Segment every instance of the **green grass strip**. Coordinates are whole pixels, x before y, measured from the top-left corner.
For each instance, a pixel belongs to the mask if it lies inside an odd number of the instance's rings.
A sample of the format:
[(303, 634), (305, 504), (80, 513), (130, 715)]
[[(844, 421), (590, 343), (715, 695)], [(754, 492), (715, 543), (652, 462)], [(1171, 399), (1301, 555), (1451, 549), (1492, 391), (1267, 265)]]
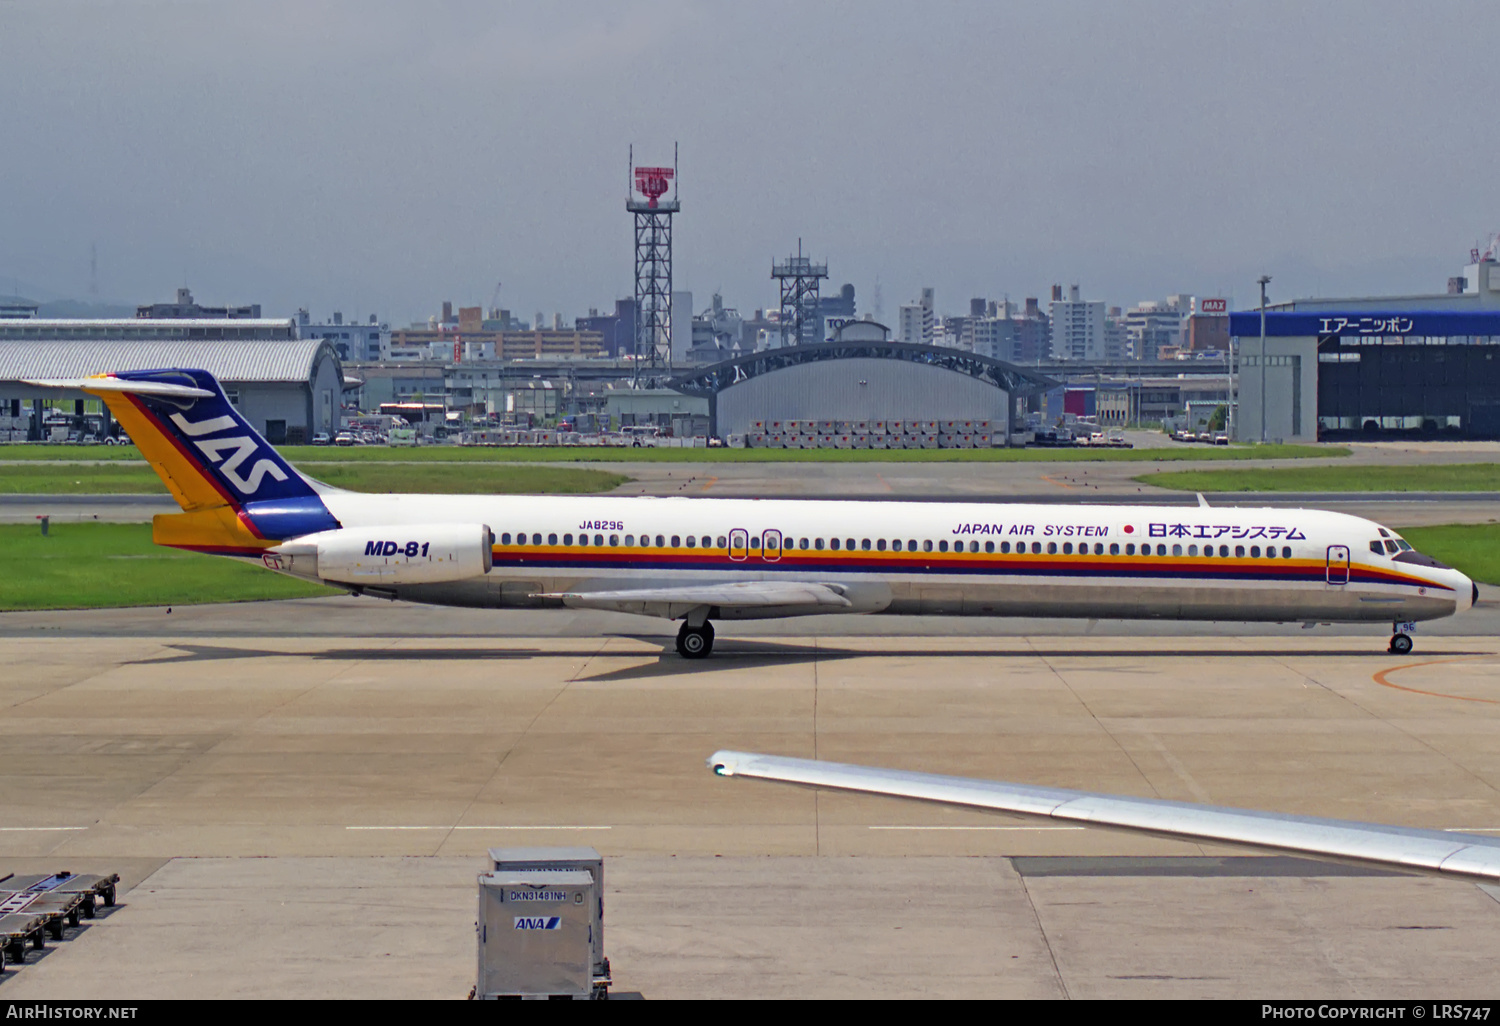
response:
[[(374, 493), (485, 494), (591, 494), (609, 491), (631, 479), (626, 475), (575, 467), (453, 464), (407, 465), (396, 464), (306, 463), (300, 465), (311, 477), (351, 491)], [(0, 467), (0, 494), (163, 494), (167, 491), (155, 472), (144, 464), (13, 465)]]
[(1161, 472), (1135, 477), (1138, 482), (1173, 489), (1210, 492), (1427, 492), (1500, 491), (1500, 463), (1477, 463), (1473, 464), (1425, 464), (1392, 466), (1354, 465), (1278, 468), (1240, 468)]
[(0, 525), (0, 610), (79, 608), (185, 604), (310, 597), (338, 593), (333, 589), (275, 574), (254, 563), (154, 546), (149, 524), (53, 523), (46, 538), (35, 525)]
[[(681, 463), (868, 462), (955, 462), (1206, 461), (1345, 457), (1351, 452), (1345, 447), (1284, 444), (1257, 446), (1176, 445), (1158, 448), (1118, 449), (1084, 447), (1062, 448), (945, 450), (884, 450), (583, 447), (464, 447), (453, 445), (410, 447), (364, 446), (282, 446), (278, 451), (291, 462), (336, 463), (505, 463), (652, 462)], [(139, 460), (139, 452), (131, 446), (0, 445), (0, 465), (8, 461), (81, 462)], [(0, 477), (10, 468), (0, 467)]]
[(1500, 523), (1473, 525), (1449, 525), (1398, 529), (1403, 538), (1420, 551), (1463, 572), (1471, 578), (1482, 583), (1500, 585)]

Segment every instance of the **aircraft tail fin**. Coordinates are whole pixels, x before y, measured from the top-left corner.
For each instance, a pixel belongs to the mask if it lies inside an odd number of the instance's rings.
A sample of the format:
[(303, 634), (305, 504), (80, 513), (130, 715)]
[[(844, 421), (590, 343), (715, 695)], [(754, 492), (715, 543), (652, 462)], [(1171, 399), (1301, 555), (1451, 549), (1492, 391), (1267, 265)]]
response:
[(38, 386), (80, 389), (100, 398), (132, 439), (186, 514), (229, 507), (255, 538), (281, 538), (339, 526), (320, 499), (316, 486), (287, 463), (236, 410), (211, 372), (193, 369), (164, 369), (121, 372), (79, 379), (31, 381)]

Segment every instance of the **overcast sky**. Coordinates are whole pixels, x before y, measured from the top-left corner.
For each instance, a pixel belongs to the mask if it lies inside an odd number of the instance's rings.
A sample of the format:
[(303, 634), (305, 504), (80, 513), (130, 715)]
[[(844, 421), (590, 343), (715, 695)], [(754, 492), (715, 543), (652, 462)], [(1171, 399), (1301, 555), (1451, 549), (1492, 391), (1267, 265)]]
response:
[(1272, 298), (1442, 290), (1477, 240), (1500, 228), (1495, 61), (1500, 3), (1391, 0), (1216, 2), (760, 2), (448, 3), (0, 0), (0, 291), (89, 298), (89, 246), (97, 245), (99, 298), (133, 303), (166, 299), (184, 283), (204, 302), (262, 303), (268, 313), (377, 313), (401, 323), (433, 313), (442, 300), (487, 305), (499, 280), (502, 304), (524, 317), (558, 311), (569, 319), (632, 292), (631, 227), (624, 209), (628, 145), (643, 163), (666, 162), (679, 142), (683, 211), (677, 218), (676, 279), (702, 309), (715, 289), (745, 313), (776, 302), (768, 264), (798, 244), (830, 265), (832, 284), (855, 283), (862, 313), (871, 309), (878, 278), (886, 321), (930, 284), (941, 312), (965, 313), (969, 296), (1045, 297), (1051, 283), (1080, 283), (1084, 296), (1123, 305), (1176, 292), (1228, 295), (1249, 306), (1259, 273), (1273, 274)]

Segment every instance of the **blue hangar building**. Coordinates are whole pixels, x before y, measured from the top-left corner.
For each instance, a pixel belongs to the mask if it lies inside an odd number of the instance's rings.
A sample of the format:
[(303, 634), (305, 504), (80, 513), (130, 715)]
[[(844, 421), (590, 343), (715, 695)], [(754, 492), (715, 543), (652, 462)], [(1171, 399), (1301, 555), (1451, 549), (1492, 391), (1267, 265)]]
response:
[(1448, 294), (1376, 298), (1299, 300), (1267, 308), (1263, 351), (1259, 310), (1235, 312), (1230, 315), (1230, 333), (1238, 356), (1236, 436), (1245, 441), (1378, 440), (1382, 438), (1500, 439), (1500, 263), (1483, 259), (1467, 267), (1465, 277), (1452, 279)]

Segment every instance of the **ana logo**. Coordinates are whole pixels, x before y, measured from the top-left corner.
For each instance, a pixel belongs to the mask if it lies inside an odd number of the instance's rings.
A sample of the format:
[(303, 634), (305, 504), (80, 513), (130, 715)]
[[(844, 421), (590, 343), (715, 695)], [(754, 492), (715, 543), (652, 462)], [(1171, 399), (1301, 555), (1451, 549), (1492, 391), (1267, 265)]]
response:
[(514, 917), (514, 930), (538, 930), (553, 931), (560, 930), (561, 918), (556, 916), (548, 917)]
[(175, 413), (169, 418), (182, 432), (194, 440), (194, 445), (202, 451), (211, 463), (218, 464), (219, 472), (244, 495), (254, 495), (267, 475), (278, 481), (287, 481), (287, 475), (269, 459), (260, 459), (254, 463), (247, 478), (240, 475), (239, 467), (258, 451), (255, 442), (247, 435), (215, 439), (199, 439), (203, 436), (216, 432), (233, 429), (238, 426), (233, 416), (221, 416), (194, 423), (189, 421), (180, 413)]

